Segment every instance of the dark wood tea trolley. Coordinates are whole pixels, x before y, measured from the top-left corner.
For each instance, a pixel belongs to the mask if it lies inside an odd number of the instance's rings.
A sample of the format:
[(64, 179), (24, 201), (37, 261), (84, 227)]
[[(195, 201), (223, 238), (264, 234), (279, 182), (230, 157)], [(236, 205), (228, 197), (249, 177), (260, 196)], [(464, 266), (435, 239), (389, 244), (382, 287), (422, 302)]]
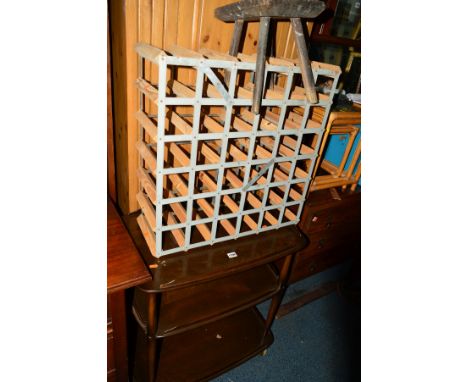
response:
[[(169, 255), (156, 259), (152, 257), (138, 228), (135, 214), (123, 218), (143, 258), (152, 269), (153, 280), (136, 287), (132, 310), (137, 323), (134, 352), (133, 380), (141, 382), (154, 381), (206, 381), (236, 366), (263, 351), (273, 343), (273, 336), (270, 329), (284, 294), (294, 254), (307, 246), (307, 239), (294, 225), (193, 250), (188, 253)], [(272, 298), (266, 319), (257, 311), (256, 304)]]

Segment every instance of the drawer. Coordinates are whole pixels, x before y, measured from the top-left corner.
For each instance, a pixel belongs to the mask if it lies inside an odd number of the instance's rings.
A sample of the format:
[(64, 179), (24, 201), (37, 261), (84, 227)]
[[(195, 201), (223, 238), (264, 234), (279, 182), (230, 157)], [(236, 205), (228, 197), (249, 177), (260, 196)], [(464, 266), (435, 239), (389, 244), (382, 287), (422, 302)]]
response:
[[(332, 210), (327, 211), (321, 211), (316, 214), (311, 214), (312, 216), (305, 222), (302, 228), (309, 238), (312, 239), (318, 235), (327, 237), (327, 241), (330, 236), (337, 235), (344, 235), (353, 234), (359, 237), (360, 233), (360, 212), (351, 210), (347, 211), (341, 211), (337, 214)], [(321, 243), (320, 248), (325, 244)]]
[(360, 235), (349, 232), (347, 225), (341, 224), (332, 229), (321, 231), (308, 235), (310, 243), (305, 249), (297, 253), (292, 269), (289, 283), (292, 283), (333, 266), (343, 261), (347, 258), (359, 252), (360, 245)]
[(317, 253), (325, 252), (329, 251), (335, 247), (340, 246), (347, 240), (349, 235), (345, 235), (339, 228), (347, 228), (342, 226), (336, 226), (331, 225), (330, 227), (324, 230), (309, 236), (309, 245), (302, 251)]
[(312, 233), (325, 230), (330, 228), (333, 223), (333, 216), (329, 210), (310, 210), (305, 214), (301, 220), (300, 228), (306, 233)]
[(303, 231), (304, 233), (309, 234), (333, 229), (338, 226), (342, 225), (346, 225), (349, 231), (357, 232), (360, 227), (360, 199), (352, 199), (350, 200), (345, 200), (325, 207), (309, 202), (305, 203), (303, 214), (299, 226)]
[(360, 204), (346, 203), (342, 205), (337, 205), (329, 209), (330, 213), (333, 217), (333, 219), (337, 221), (341, 221), (349, 223), (352, 222), (356, 222), (356, 223), (360, 222)]
[(290, 284), (319, 272), (323, 271), (346, 260), (350, 256), (354, 253), (353, 249), (341, 242), (336, 245), (324, 247), (325, 248), (318, 251), (307, 248), (297, 254), (291, 272), (289, 282)]
[(296, 260), (293, 266), (289, 280), (289, 284), (291, 284), (317, 273), (323, 271), (340, 263), (346, 259), (346, 251), (338, 251), (335, 247), (334, 253), (323, 253), (310, 256), (306, 253), (299, 254), (296, 256)]
[(309, 245), (296, 255), (290, 276), (289, 283), (293, 283), (301, 279), (305, 278), (342, 262), (354, 255), (359, 255), (360, 249), (360, 227), (361, 223), (360, 216), (360, 194), (342, 195), (342, 201), (331, 200), (328, 189), (327, 192), (313, 192), (305, 206), (299, 226), (309, 239)]

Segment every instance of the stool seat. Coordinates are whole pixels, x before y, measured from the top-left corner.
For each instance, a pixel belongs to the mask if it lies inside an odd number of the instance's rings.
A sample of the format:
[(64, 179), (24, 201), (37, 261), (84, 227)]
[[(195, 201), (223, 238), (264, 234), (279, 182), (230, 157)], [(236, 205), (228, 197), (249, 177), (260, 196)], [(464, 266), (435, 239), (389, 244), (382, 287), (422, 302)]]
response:
[(255, 21), (260, 19), (260, 17), (268, 17), (273, 18), (286, 19), (298, 17), (303, 18), (315, 18), (324, 11), (326, 7), (324, 2), (319, 0), (290, 0), (286, 1), (282, 0), (242, 0), (237, 2), (220, 7), (215, 10), (215, 16), (219, 19), (226, 22), (232, 22), (238, 19), (249, 21)]

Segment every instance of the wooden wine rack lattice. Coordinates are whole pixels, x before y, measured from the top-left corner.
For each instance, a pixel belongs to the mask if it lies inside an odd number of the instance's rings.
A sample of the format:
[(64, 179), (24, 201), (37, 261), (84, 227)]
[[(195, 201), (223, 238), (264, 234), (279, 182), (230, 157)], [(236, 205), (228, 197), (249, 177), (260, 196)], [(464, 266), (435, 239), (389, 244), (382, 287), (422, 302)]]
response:
[[(137, 147), (139, 154), (139, 167), (137, 173), (140, 185), (137, 199), (142, 211), (138, 222), (152, 254), (157, 257), (214, 243), (298, 223), (308, 189), (324, 130), (332, 99), (328, 94), (319, 93), (316, 105), (306, 101), (304, 89), (296, 85), (301, 79), (300, 68), (292, 61), (274, 58), (268, 58), (265, 73), (265, 90), (260, 113), (255, 115), (251, 112), (255, 57), (238, 53), (236, 57), (208, 50), (197, 52), (175, 46), (165, 51), (140, 42), (136, 47), (139, 58), (139, 77), (136, 82), (140, 97), (140, 109), (135, 115), (141, 127)], [(331, 83), (331, 95), (335, 90), (340, 71), (338, 66), (312, 62), (312, 68), (316, 84), (322, 80)], [(149, 64), (157, 67), (157, 81), (153, 73), (146, 73)]]

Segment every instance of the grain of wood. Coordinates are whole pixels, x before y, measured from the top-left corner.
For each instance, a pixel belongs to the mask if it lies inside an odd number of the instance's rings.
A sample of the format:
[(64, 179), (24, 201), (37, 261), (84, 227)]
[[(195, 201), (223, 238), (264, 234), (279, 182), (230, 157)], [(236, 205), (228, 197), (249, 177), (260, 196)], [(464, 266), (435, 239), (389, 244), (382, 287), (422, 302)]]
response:
[(145, 218), (143, 214), (140, 214), (137, 218), (138, 227), (139, 226), (145, 240), (152, 255), (152, 256), (156, 257), (156, 248), (155, 235), (151, 230), (148, 223)]
[(198, 48), (208, 48), (222, 52), (228, 52), (233, 31), (233, 23), (225, 23), (214, 17), (214, 12), (217, 7), (230, 3), (233, 0), (205, 0), (200, 3), (201, 10), (199, 43)]
[(178, 13), (180, 5), (180, 0), (173, 0), (169, 1), (165, 0), (164, 3), (164, 44), (163, 49), (177, 44), (178, 32)]
[(351, 184), (350, 179), (338, 178), (336, 179), (328, 181), (330, 182), (325, 182), (320, 184), (316, 184), (314, 180), (314, 182), (310, 188), (311, 191), (313, 191), (330, 188), (333, 187), (338, 187)]
[[(151, 30), (151, 45), (163, 49), (164, 47), (164, 36), (165, 32), (164, 27), (164, 14), (165, 0), (152, 0)], [(149, 78), (152, 83), (158, 83), (159, 74), (158, 70), (158, 66), (156, 64), (152, 64), (150, 70), (150, 74)], [(156, 114), (157, 112), (156, 105), (150, 105), (149, 112)]]
[(356, 173), (353, 178), (354, 178), (354, 182), (351, 187), (351, 191), (353, 191), (354, 192), (356, 188), (361, 177), (361, 164), (359, 164), (357, 169)]
[(147, 164), (150, 169), (153, 173), (156, 169), (156, 157), (154, 153), (150, 150), (144, 142), (140, 141), (138, 141), (136, 145), (137, 152), (140, 154)]
[[(138, 16), (139, 20), (138, 27), (138, 36), (137, 40), (139, 43), (144, 43), (147, 45), (143, 49), (143, 53), (148, 53), (145, 51), (151, 42), (151, 37), (152, 29), (151, 31), (152, 0), (138, 0)], [(144, 67), (144, 73), (149, 74), (151, 70), (152, 61), (145, 60)], [(150, 100), (145, 99), (145, 110), (149, 110), (150, 104)]]
[(190, 98), (194, 98), (195, 96), (195, 92), (191, 89), (180, 82), (174, 79), (171, 85), (173, 85), (171, 87), (175, 95), (179, 97)]
[(144, 193), (140, 191), (136, 196), (137, 201), (142, 210), (142, 211), (146, 218), (152, 231), (155, 232), (156, 230), (156, 214), (153, 206)]
[(343, 155), (342, 159), (339, 166), (337, 170), (337, 176), (341, 176), (350, 153), (352, 147), (354, 143), (355, 139), (357, 135), (357, 130), (355, 131), (349, 135), (349, 140), (344, 152)]
[[(166, 55), (165, 51), (147, 43), (139, 42), (141, 43), (136, 44), (135, 48), (136, 52), (146, 60), (148, 60), (156, 64), (158, 64), (160, 55), (161, 56), (165, 56)], [(145, 73), (149, 73), (149, 71), (145, 71)]]
[(224, 60), (228, 61), (237, 62), (238, 60), (237, 58), (228, 54), (220, 52), (218, 52), (208, 48), (201, 48), (199, 51), (202, 55), (209, 59), (220, 60)]
[[(192, 130), (192, 128), (177, 112), (173, 111), (170, 114), (170, 121), (173, 125), (175, 128), (176, 134), (183, 134), (187, 135), (191, 134)], [(169, 127), (167, 122), (165, 128), (166, 132), (168, 128)], [(167, 121), (167, 114), (166, 116), (166, 123)]]
[(125, 9), (123, 0), (117, 0), (109, 4), (109, 11), (111, 36), (112, 69), (113, 93), (114, 126), (115, 132), (114, 138), (115, 148), (115, 158), (116, 168), (120, 168), (116, 173), (116, 180), (118, 204), (124, 213), (130, 212), (129, 187), (129, 180), (130, 176), (128, 166), (129, 160), (128, 155), (129, 135), (127, 131), (127, 122), (128, 118), (127, 109), (127, 95), (126, 79), (127, 75), (126, 34)]
[(357, 162), (360, 156), (361, 150), (361, 142), (360, 139), (355, 149), (355, 151), (352, 158), (347, 171), (346, 176), (348, 178), (352, 176), (354, 170)]
[(141, 168), (137, 168), (137, 175), (140, 182), (147, 195), (153, 204), (156, 204), (156, 187), (155, 183), (146, 171)]
[(324, 159), (321, 164), (321, 167), (327, 171), (329, 173), (335, 176), (337, 173), (338, 167), (332, 163), (327, 160)]
[(110, 44), (109, 21), (107, 19), (107, 181), (109, 196), (115, 204), (117, 200), (116, 174), (115, 169), (115, 155), (114, 132), (114, 127), (112, 105), (113, 101), (112, 86), (111, 57), (110, 52)]
[(197, 52), (185, 47), (177, 45), (168, 46), (165, 50), (170, 53), (174, 56), (189, 58), (202, 59), (204, 58), (203, 55)]
[[(127, 134), (128, 138), (128, 144), (125, 148), (128, 152), (128, 195), (136, 195), (138, 191), (138, 180), (136, 174), (136, 170), (138, 166), (138, 156), (134, 145), (138, 138), (138, 123), (134, 117), (135, 113), (138, 109), (138, 95), (137, 90), (134, 85), (138, 75), (138, 71), (137, 64), (138, 60), (134, 47), (138, 41), (138, 31), (134, 27), (138, 22), (139, 17), (138, 12), (138, 0), (127, 0), (125, 3), (125, 32), (126, 48), (126, 68), (127, 108), (127, 121), (126, 132), (121, 132)], [(137, 210), (137, 204), (135, 199), (129, 198), (128, 212), (132, 212)]]
[(150, 137), (153, 141), (157, 141), (157, 127), (144, 112), (139, 110), (136, 114), (136, 118), (140, 123), (143, 127), (145, 131)]
[[(170, 232), (172, 234), (176, 241), (179, 246), (182, 247), (185, 245), (185, 237), (184, 232), (182, 229), (178, 228), (170, 231), (166, 231), (166, 234)], [(174, 217), (172, 213), (169, 213), (167, 217), (168, 224), (173, 225), (177, 224), (178, 223)]]

